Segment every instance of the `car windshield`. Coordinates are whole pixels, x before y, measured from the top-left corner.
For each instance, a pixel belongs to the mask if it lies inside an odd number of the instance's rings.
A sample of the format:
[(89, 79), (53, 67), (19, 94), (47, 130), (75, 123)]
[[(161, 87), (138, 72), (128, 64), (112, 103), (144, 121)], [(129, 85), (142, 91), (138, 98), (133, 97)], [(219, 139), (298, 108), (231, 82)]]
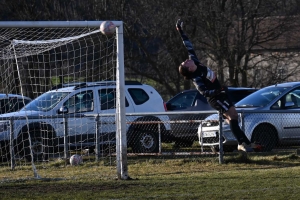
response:
[(41, 95), (32, 101), (23, 108), (22, 111), (26, 110), (37, 111), (41, 111), (45, 112), (50, 110), (56, 106), (59, 102), (69, 94), (68, 92), (51, 92), (49, 93), (45, 93)]
[(268, 87), (261, 89), (251, 94), (235, 104), (236, 107), (262, 107), (267, 105), (268, 104), (278, 96), (285, 90), (289, 88), (286, 87)]

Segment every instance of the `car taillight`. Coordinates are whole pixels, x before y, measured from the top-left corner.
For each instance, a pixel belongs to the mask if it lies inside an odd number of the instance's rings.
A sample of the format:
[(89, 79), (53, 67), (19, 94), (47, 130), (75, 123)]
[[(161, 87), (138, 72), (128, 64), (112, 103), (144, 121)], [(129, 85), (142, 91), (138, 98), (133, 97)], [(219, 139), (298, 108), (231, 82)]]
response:
[(165, 102), (163, 102), (164, 107), (165, 111), (167, 111), (167, 107)]

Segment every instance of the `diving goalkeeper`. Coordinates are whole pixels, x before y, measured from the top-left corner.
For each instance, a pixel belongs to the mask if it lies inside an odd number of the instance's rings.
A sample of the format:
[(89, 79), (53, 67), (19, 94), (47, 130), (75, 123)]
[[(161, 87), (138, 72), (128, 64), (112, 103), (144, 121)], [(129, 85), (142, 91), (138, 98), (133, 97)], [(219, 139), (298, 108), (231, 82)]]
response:
[(238, 142), (237, 149), (243, 151), (247, 152), (251, 152), (255, 150), (261, 150), (262, 146), (256, 143), (251, 143), (244, 133), (241, 129), (238, 123), (238, 114), (233, 104), (228, 97), (227, 87), (221, 85), (217, 78), (215, 73), (209, 68), (200, 62), (197, 57), (193, 48), (193, 46), (189, 39), (182, 29), (183, 22), (179, 19), (176, 24), (176, 28), (180, 35), (189, 55), (189, 59), (186, 60), (180, 64), (179, 68), (179, 72), (185, 79), (192, 80), (196, 88), (207, 100), (211, 107), (223, 113), (223, 116), (229, 124), (232, 132)]

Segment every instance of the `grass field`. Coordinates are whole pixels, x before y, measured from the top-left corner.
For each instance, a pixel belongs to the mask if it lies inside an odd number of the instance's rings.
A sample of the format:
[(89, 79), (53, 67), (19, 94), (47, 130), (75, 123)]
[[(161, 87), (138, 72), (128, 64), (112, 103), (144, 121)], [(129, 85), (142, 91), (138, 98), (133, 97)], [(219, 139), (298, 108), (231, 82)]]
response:
[(13, 171), (5, 167), (0, 167), (0, 195), (1, 199), (117, 199), (299, 199), (300, 195), (300, 157), (294, 153), (290, 153), (254, 154), (254, 153), (247, 156), (237, 153), (229, 154), (224, 156), (224, 164), (219, 164), (217, 158), (189, 157), (180, 157), (169, 159), (158, 157), (128, 158), (128, 168), (129, 174), (132, 180), (116, 180), (116, 166), (107, 165), (105, 161), (97, 162), (85, 162), (80, 166), (66, 166), (61, 162), (45, 165), (37, 166), (39, 172), (43, 178), (34, 180), (30, 166), (25, 166), (21, 169), (17, 169)]

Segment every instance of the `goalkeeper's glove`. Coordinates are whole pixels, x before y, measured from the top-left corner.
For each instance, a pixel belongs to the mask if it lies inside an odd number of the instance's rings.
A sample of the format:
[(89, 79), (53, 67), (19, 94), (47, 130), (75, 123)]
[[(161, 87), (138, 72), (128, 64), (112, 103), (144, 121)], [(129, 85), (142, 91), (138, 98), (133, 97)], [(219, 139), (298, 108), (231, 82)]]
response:
[(178, 19), (176, 23), (176, 28), (178, 31), (182, 31), (183, 29), (182, 30), (183, 22), (181, 19)]

